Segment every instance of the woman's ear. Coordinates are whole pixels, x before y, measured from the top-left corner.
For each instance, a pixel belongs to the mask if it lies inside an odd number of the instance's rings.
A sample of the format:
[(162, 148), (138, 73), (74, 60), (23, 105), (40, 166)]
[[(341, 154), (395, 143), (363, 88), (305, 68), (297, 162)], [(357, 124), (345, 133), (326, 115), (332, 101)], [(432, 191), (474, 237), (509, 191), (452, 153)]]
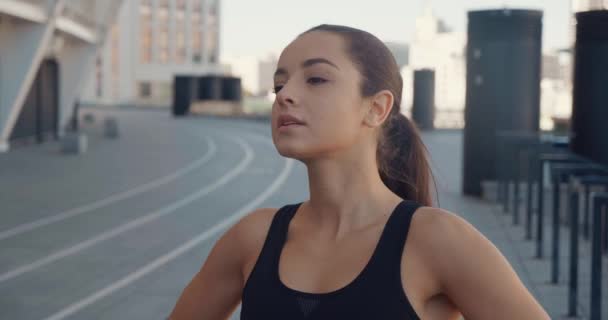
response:
[(370, 127), (378, 127), (382, 125), (389, 115), (391, 111), (393, 105), (394, 99), (393, 94), (388, 90), (382, 90), (370, 98), (370, 102), (367, 111), (364, 121), (365, 124)]

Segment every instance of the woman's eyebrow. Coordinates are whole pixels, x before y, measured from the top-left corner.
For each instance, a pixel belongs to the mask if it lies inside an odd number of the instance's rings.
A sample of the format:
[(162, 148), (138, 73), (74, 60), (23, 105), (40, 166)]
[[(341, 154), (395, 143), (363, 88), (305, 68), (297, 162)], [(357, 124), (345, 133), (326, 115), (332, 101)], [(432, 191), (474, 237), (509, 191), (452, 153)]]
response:
[(312, 58), (305, 61), (301, 64), (302, 68), (310, 67), (311, 66), (315, 64), (322, 63), (330, 65), (339, 70), (339, 68), (335, 64), (328, 60), (324, 58)]
[[(324, 58), (312, 58), (304, 61), (301, 65), (302, 68), (306, 68), (311, 66), (317, 64), (321, 63), (330, 65), (339, 70), (338, 66), (333, 63), (330, 61)], [(278, 68), (274, 74), (275, 77), (279, 75), (284, 75), (288, 74), (287, 70), (283, 68)]]

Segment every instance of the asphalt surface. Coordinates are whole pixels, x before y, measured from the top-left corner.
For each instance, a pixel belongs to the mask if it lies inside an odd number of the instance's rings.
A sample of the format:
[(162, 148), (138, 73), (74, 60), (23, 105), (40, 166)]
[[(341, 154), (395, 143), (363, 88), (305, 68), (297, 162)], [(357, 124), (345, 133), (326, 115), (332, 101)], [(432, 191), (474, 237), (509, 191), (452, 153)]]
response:
[[(175, 119), (166, 111), (146, 111), (111, 109), (83, 109), (82, 113), (94, 116), (93, 122), (81, 120), (82, 131), (89, 137), (88, 151), (81, 155), (62, 154), (56, 142), (22, 147), (0, 155), (0, 319), (164, 319), (172, 309), (179, 294), (198, 270), (218, 237), (233, 223), (245, 214), (258, 207), (278, 207), (308, 199), (306, 168), (299, 162), (281, 157), (271, 143), (269, 123), (262, 121), (197, 117)], [(533, 259), (533, 244), (523, 241), (523, 227), (511, 225), (510, 220), (493, 202), (461, 196), (462, 131), (436, 131), (423, 133), (423, 138), (430, 152), (438, 185), (440, 206), (462, 216), (492, 241), (508, 259), (526, 286), (555, 319), (564, 317), (567, 299), (566, 282), (567, 244), (562, 245), (564, 266), (560, 286), (548, 285), (549, 261)], [(588, 312), (588, 253), (581, 243), (581, 314)], [(120, 131), (119, 139), (104, 137), (103, 121), (109, 117), (117, 118)], [(231, 319), (238, 319), (238, 309)]]

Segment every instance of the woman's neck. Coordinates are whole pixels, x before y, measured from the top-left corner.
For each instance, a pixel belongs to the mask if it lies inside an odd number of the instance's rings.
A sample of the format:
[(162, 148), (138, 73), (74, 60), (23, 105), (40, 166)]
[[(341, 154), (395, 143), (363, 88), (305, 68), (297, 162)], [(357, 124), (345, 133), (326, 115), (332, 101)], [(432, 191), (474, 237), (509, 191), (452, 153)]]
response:
[(338, 238), (352, 230), (367, 226), (371, 223), (377, 222), (380, 217), (388, 213), (401, 199), (386, 187), (380, 178), (374, 153), (373, 157), (348, 157), (317, 160), (307, 163), (309, 183), (310, 199), (306, 213), (309, 222), (329, 237)]

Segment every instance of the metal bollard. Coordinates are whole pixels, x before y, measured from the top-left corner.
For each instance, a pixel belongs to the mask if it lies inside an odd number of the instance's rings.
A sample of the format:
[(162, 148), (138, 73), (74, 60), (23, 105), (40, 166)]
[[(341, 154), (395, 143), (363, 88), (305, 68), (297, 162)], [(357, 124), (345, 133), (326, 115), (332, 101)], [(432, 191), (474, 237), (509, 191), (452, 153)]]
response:
[(576, 317), (577, 313), (578, 297), (578, 261), (579, 253), (578, 255), (579, 212), (579, 186), (573, 186), (576, 182), (572, 177), (569, 186), (569, 199), (571, 219), (570, 228), (570, 253), (569, 288), (568, 311), (568, 317)]
[(569, 176), (578, 175), (585, 175), (602, 173), (606, 173), (605, 169), (599, 165), (591, 163), (560, 163), (551, 166), (551, 174), (553, 178), (553, 193), (552, 238), (552, 258), (551, 279), (551, 283), (556, 284), (559, 282), (560, 266), (559, 262), (560, 244), (560, 217), (561, 195), (561, 184), (568, 181)]
[[(520, 222), (519, 206), (520, 200), (520, 181), (522, 178), (522, 155), (527, 155), (542, 145), (538, 133), (534, 132), (506, 131), (501, 131), (497, 133), (498, 146), (496, 146), (497, 158), (497, 179), (499, 184), (498, 193), (498, 201), (502, 206), (505, 213), (509, 212), (513, 213), (513, 224), (517, 226)], [(530, 170), (528, 166), (528, 174)]]
[(505, 208), (505, 200), (508, 194), (508, 185), (506, 177), (506, 171), (504, 167), (505, 159), (507, 153), (504, 150), (506, 146), (504, 133), (499, 131), (496, 135), (497, 142), (496, 147), (496, 164), (495, 162), (496, 170), (497, 192), (497, 201), (502, 207), (504, 212)]
[(593, 186), (600, 186), (607, 190), (608, 190), (608, 175), (591, 175), (587, 176), (583, 176), (579, 178), (580, 182), (583, 186), (583, 237), (587, 240), (589, 240), (590, 230), (589, 226), (590, 224), (590, 214), (591, 210), (590, 201), (590, 188)]
[[(539, 158), (541, 154), (550, 153), (552, 146), (548, 145), (546, 141), (544, 141), (540, 135), (535, 142), (529, 145), (529, 151), (527, 161), (527, 178), (526, 217), (526, 225), (525, 240), (532, 240), (532, 225), (534, 205), (534, 199), (533, 195), (535, 191), (537, 195), (542, 184), (542, 183), (537, 174), (536, 170), (539, 166)], [(535, 181), (537, 181), (535, 189)], [(537, 204), (536, 210), (538, 210), (538, 206)], [(537, 203), (540, 200), (536, 199)], [(549, 150), (545, 149), (549, 148)]]
[(527, 190), (526, 194), (527, 198), (526, 205), (526, 223), (525, 240), (532, 240), (532, 222), (533, 200), (533, 192), (534, 180), (533, 169), (536, 165), (537, 161), (537, 155), (532, 152), (528, 153), (528, 166), (529, 170), (528, 171)]
[(540, 154), (538, 163), (539, 167), (538, 181), (539, 181), (537, 193), (538, 193), (537, 199), (538, 203), (537, 222), (536, 245), (536, 258), (541, 259), (544, 255), (543, 249), (544, 229), (544, 178), (545, 180), (544, 171), (544, 167), (545, 163), (575, 163), (583, 161), (579, 157), (573, 154), (560, 152), (561, 153), (556, 153)]
[(602, 239), (601, 229), (602, 211), (606, 210), (608, 206), (608, 192), (598, 193), (593, 192), (591, 195), (592, 202), (594, 210), (593, 215), (592, 255), (591, 270), (591, 285), (590, 320), (600, 320), (602, 315), (601, 304), (602, 299), (601, 298), (602, 293), (601, 289), (602, 283), (602, 248), (601, 237)]
[[(568, 317), (577, 317), (578, 293), (578, 270), (579, 256), (578, 252), (579, 240), (580, 217), (579, 210), (579, 194), (584, 190), (584, 197), (589, 197), (588, 193), (590, 185), (597, 185), (608, 186), (608, 176), (589, 175), (578, 177), (570, 177), (569, 187), (570, 221), (570, 257), (569, 262), (570, 266), (569, 279)], [(587, 199), (583, 200), (584, 205), (583, 210), (585, 211), (589, 210)], [(589, 227), (585, 224), (589, 221), (584, 221), (584, 227)]]
[[(539, 136), (535, 134), (523, 134), (519, 136), (515, 142), (516, 148), (515, 153), (517, 158), (514, 167), (514, 183), (513, 210), (513, 225), (519, 225), (520, 221), (520, 182), (524, 179), (522, 166), (525, 164), (526, 171), (525, 172), (530, 179), (533, 166), (530, 166), (529, 157), (540, 145)], [(531, 240), (531, 215), (526, 217), (526, 233), (525, 240)], [(531, 189), (530, 180), (528, 181), (526, 193), (529, 197), (531, 194)]]
[(114, 139), (119, 137), (118, 123), (116, 118), (114, 117), (107, 117), (104, 122), (104, 133), (105, 137)]

